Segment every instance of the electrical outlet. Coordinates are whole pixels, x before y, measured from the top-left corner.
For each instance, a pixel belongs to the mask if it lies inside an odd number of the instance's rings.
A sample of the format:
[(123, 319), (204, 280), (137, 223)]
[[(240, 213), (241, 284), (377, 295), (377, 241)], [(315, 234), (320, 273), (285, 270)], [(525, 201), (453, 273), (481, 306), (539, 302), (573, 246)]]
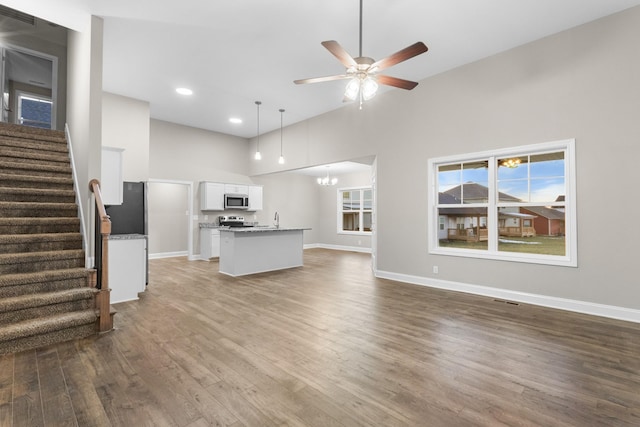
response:
[(434, 274), (438, 274), (439, 273), (439, 269), (438, 266), (433, 266), (433, 272)]
[(204, 219), (205, 221), (208, 220), (208, 215), (204, 215)]

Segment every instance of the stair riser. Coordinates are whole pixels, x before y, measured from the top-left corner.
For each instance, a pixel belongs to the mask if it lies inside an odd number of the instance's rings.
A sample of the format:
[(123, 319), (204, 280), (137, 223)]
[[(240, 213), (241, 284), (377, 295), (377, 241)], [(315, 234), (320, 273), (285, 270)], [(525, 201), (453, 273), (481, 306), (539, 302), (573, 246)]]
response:
[(78, 238), (74, 239), (55, 241), (19, 242), (21, 243), (8, 243), (0, 244), (0, 254), (36, 252), (82, 249), (82, 242), (80, 234)]
[(7, 298), (36, 293), (60, 291), (77, 288), (86, 287), (87, 285), (87, 278), (77, 278), (75, 279), (70, 279), (54, 281), (41, 282), (0, 287), (0, 298)]
[(41, 189), (70, 190), (74, 190), (72, 179), (65, 179), (60, 181), (52, 179), (51, 177), (42, 177), (40, 180), (34, 179), (26, 175), (15, 175), (7, 177), (5, 176), (0, 176), (0, 188), (18, 188)]
[(7, 202), (28, 202), (51, 203), (75, 203), (75, 194), (40, 194), (42, 195), (34, 194), (27, 194), (16, 192), (10, 192), (4, 191), (0, 186), (0, 200)]
[(13, 207), (11, 208), (0, 208), (0, 218), (17, 218), (21, 217), (38, 218), (70, 217), (77, 217), (77, 208), (62, 208), (40, 209)]
[(92, 323), (52, 332), (45, 334), (21, 338), (6, 342), (0, 342), (0, 355), (14, 353), (71, 340), (84, 338), (92, 336), (97, 333), (97, 327), (95, 322)]
[(0, 169), (5, 173), (19, 175), (26, 175), (47, 177), (72, 178), (72, 172), (70, 167), (53, 167), (46, 165), (28, 165), (20, 163), (10, 162), (5, 162), (0, 165)]
[(29, 234), (52, 233), (59, 232), (63, 233), (70, 232), (79, 232), (80, 228), (80, 222), (74, 218), (68, 222), (62, 223), (36, 223), (37, 218), (34, 218), (34, 223), (14, 224), (0, 224), (0, 234)]
[(12, 274), (36, 272), (46, 270), (51, 270), (75, 268), (84, 267), (85, 261), (84, 257), (75, 258), (56, 260), (52, 260), (37, 262), (17, 262), (13, 264), (0, 264), (0, 274)]
[(0, 136), (0, 150), (4, 148), (6, 150), (33, 152), (52, 154), (68, 153), (68, 148), (66, 142), (62, 143), (58, 142), (34, 141), (22, 139), (9, 138)]
[(5, 313), (0, 313), (0, 325), (35, 319), (41, 317), (74, 311), (87, 310), (95, 307), (95, 302), (93, 297), (89, 298), (72, 301), (68, 301), (60, 303), (47, 305), (39, 307), (35, 307), (19, 310), (10, 311)]
[(47, 156), (33, 156), (34, 158), (21, 156), (20, 153), (3, 153), (0, 149), (0, 162), (9, 162), (18, 163), (24, 165), (47, 165), (65, 167), (70, 165), (70, 159), (62, 156), (48, 156), (51, 158), (47, 158)]

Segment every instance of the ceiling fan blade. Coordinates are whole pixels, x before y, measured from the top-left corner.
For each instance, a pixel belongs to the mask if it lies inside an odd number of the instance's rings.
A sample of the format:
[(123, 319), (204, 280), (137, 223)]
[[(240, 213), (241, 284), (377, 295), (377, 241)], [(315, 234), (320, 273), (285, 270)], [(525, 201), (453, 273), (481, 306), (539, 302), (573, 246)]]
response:
[(332, 40), (320, 42), (330, 52), (347, 68), (356, 67), (357, 64), (354, 58), (337, 42)]
[(427, 46), (421, 42), (417, 42), (412, 45), (397, 52), (385, 58), (375, 62), (370, 66), (369, 70), (373, 70), (378, 71), (388, 68), (394, 65), (407, 60), (425, 52), (428, 50)]
[(377, 75), (376, 80), (381, 84), (391, 86), (408, 90), (411, 90), (419, 84), (416, 82), (410, 81), (398, 78), (385, 75)]
[(321, 77), (303, 79), (295, 80), (294, 81), (295, 84), (304, 84), (322, 82), (337, 80), (347, 79), (353, 77), (353, 76), (345, 74), (343, 75), (336, 75)]

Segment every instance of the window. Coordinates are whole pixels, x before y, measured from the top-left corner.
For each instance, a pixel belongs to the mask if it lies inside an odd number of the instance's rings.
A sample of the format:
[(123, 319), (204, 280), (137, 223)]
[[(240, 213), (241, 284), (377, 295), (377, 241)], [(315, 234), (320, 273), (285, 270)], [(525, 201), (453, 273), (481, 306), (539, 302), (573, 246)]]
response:
[(429, 160), (429, 175), (433, 183), (429, 188), (430, 230), (429, 247), (430, 253), (558, 265), (577, 266), (576, 246), (574, 140), (561, 141), (487, 152), (433, 159)]
[(367, 234), (371, 233), (373, 197), (372, 199), (372, 190), (369, 186), (363, 188), (352, 188), (338, 189), (338, 233), (349, 234)]
[(40, 96), (21, 92), (17, 92), (18, 106), (18, 116), (19, 124), (27, 126), (51, 129), (52, 109), (52, 102), (50, 98)]

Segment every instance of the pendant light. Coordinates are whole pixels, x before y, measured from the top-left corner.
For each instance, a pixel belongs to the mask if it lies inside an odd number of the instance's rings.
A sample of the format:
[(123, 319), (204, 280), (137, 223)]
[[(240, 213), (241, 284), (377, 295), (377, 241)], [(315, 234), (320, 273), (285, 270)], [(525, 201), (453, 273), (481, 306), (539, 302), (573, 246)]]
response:
[(255, 103), (257, 107), (257, 135), (256, 150), (255, 157), (254, 155), (255, 160), (260, 160), (261, 158), (261, 154), (259, 149), (260, 131), (260, 109), (261, 101), (255, 101)]
[(281, 138), (280, 145), (280, 156), (278, 162), (280, 164), (284, 164), (285, 160), (283, 154), (283, 113), (286, 111), (283, 109), (279, 109), (279, 111), (281, 115), (281, 121), (280, 134)]

